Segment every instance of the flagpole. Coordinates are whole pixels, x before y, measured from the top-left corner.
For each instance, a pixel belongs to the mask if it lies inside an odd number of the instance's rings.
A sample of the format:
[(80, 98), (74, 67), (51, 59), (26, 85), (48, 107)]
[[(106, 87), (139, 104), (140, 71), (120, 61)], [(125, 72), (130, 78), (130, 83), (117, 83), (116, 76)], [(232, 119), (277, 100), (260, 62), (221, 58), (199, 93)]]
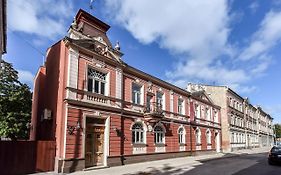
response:
[(90, 5), (89, 6), (90, 10), (90, 14), (93, 14), (93, 4), (94, 0), (90, 0)]

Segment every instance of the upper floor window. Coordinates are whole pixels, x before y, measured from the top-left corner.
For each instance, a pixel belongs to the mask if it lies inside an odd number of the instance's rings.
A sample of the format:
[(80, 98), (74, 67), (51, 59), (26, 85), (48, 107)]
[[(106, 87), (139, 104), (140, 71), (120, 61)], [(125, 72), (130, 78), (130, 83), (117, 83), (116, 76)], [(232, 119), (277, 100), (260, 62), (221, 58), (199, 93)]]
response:
[(178, 112), (179, 114), (183, 114), (183, 100), (182, 99), (178, 99)]
[(137, 84), (133, 83), (132, 86), (132, 102), (135, 104), (141, 104), (141, 86)]
[(156, 101), (157, 107), (161, 108), (162, 110), (164, 106), (164, 99), (163, 95), (164, 97), (163, 93), (158, 91), (156, 95)]
[(207, 107), (206, 110), (206, 118), (207, 120), (211, 120), (211, 109)]
[(151, 102), (152, 96), (148, 95), (147, 94), (146, 103), (146, 108), (147, 112), (150, 112), (152, 108)]
[(144, 143), (144, 131), (143, 126), (142, 124), (138, 122), (139, 123), (135, 123), (132, 127), (132, 142), (135, 143)]
[(214, 113), (214, 122), (219, 123), (219, 119), (218, 112), (216, 110)]
[(105, 95), (106, 76), (106, 73), (101, 72), (96, 70), (92, 68), (88, 68), (88, 91), (93, 92), (100, 94)]
[(196, 104), (195, 105), (195, 116), (196, 118), (200, 118), (200, 105)]
[(164, 143), (164, 137), (165, 135), (164, 130), (161, 126), (157, 125), (154, 129), (154, 141), (156, 144), (160, 143)]

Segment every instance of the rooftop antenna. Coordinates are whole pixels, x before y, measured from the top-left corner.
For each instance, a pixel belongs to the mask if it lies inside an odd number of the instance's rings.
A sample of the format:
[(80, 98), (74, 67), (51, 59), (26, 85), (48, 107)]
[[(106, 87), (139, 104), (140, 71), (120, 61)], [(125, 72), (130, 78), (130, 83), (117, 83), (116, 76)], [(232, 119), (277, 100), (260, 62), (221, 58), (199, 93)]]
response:
[(90, 0), (90, 5), (89, 6), (91, 15), (93, 12), (93, 4), (94, 0)]

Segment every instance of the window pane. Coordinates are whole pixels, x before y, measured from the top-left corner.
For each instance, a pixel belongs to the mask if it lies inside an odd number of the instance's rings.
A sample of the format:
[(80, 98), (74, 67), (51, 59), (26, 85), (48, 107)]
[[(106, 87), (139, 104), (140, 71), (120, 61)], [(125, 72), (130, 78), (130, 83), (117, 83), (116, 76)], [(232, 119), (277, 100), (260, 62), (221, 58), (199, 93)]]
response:
[(101, 82), (101, 92), (100, 93), (104, 95), (105, 93), (105, 83), (103, 82)]
[(140, 93), (137, 93), (137, 104), (140, 104)]
[(136, 132), (136, 142), (139, 142), (140, 138), (139, 140), (139, 132)]
[(140, 86), (136, 84), (132, 84), (132, 102), (136, 104), (140, 104), (141, 89), (141, 86)]
[(135, 131), (133, 131), (132, 134), (132, 142), (135, 143)]
[(88, 91), (92, 92), (93, 90), (93, 79), (89, 78), (88, 81)]
[(95, 80), (94, 87), (94, 92), (99, 93), (99, 81)]
[(144, 132), (140, 132), (141, 134), (141, 135), (140, 139), (141, 137), (140, 141), (143, 143), (144, 142), (143, 138), (144, 140), (143, 133)]
[(151, 96), (147, 96), (147, 100), (146, 105), (147, 111), (150, 112), (151, 106)]

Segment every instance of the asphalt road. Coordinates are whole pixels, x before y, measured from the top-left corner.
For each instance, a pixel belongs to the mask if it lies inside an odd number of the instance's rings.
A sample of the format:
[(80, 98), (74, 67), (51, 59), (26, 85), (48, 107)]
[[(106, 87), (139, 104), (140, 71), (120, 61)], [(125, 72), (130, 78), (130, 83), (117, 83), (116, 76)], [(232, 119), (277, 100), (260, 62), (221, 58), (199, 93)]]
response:
[(240, 155), (239, 156), (223, 158), (211, 160), (206, 160), (197, 162), (191, 165), (187, 165), (179, 167), (171, 167), (168, 165), (164, 166), (161, 170), (157, 169), (151, 169), (151, 171), (145, 172), (139, 172), (135, 174), (125, 174), (128, 175), (281, 175), (281, 165), (268, 165), (267, 160), (267, 153), (262, 153), (258, 154), (254, 154)]
[[(201, 162), (202, 164), (194, 167), (194, 168), (188, 171), (184, 172), (180, 174), (189, 175), (231, 175), (229, 174), (238, 175), (281, 175), (281, 166), (279, 165), (272, 166), (267, 164), (267, 156), (266, 152), (261, 154), (241, 155), (236, 157), (219, 159), (207, 161), (203, 161)], [(176, 172), (174, 173), (169, 173), (172, 174), (177, 174)]]
[(200, 162), (203, 163), (186, 172), (181, 173), (187, 175), (240, 175), (281, 175), (281, 166), (279, 165), (272, 166), (267, 164), (267, 156), (266, 152), (261, 154), (241, 155), (236, 157), (219, 159)]

